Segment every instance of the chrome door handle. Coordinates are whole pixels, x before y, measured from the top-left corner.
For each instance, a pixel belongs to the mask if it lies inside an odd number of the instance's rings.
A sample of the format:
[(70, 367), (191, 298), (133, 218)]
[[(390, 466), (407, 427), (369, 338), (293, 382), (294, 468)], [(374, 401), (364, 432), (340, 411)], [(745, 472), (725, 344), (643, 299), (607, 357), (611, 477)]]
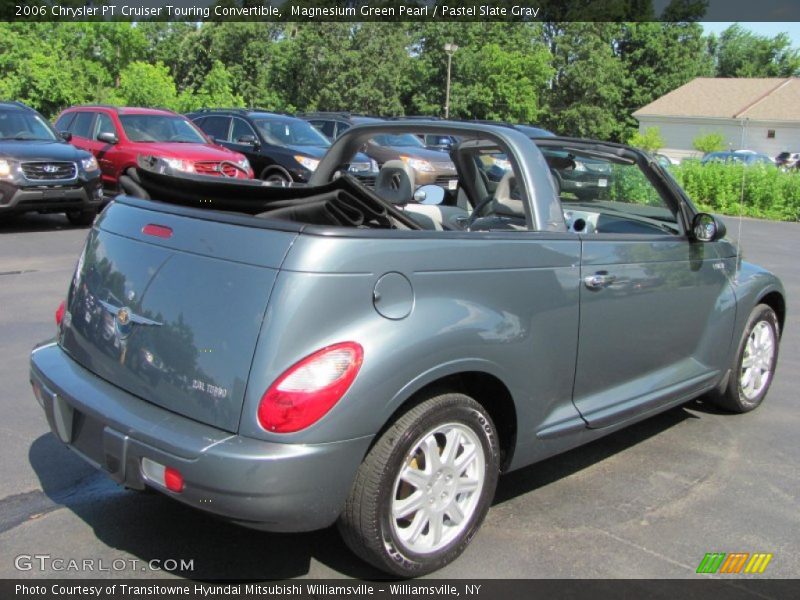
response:
[(616, 280), (616, 276), (603, 272), (599, 272), (584, 278), (584, 282), (587, 288), (595, 290), (601, 289), (609, 286)]

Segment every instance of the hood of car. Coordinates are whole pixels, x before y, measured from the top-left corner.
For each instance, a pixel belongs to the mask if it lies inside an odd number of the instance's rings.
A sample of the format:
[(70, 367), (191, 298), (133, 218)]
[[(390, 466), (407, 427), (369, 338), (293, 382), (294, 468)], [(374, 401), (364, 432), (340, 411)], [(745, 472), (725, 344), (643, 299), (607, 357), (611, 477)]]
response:
[(30, 140), (26, 141), (6, 140), (0, 140), (0, 157), (7, 159), (20, 160), (76, 161), (91, 156), (86, 152), (81, 150), (65, 142), (57, 141), (40, 141)]
[(452, 163), (447, 153), (439, 150), (432, 150), (425, 148), (402, 146), (381, 146), (382, 148), (386, 148), (396, 152), (398, 156), (402, 155), (420, 159), (428, 160), (433, 163)]
[(224, 160), (233, 161), (241, 160), (244, 156), (237, 152), (221, 147), (207, 144), (193, 143), (162, 142), (152, 143), (140, 143), (134, 143), (137, 149), (148, 155), (196, 161), (220, 161)]

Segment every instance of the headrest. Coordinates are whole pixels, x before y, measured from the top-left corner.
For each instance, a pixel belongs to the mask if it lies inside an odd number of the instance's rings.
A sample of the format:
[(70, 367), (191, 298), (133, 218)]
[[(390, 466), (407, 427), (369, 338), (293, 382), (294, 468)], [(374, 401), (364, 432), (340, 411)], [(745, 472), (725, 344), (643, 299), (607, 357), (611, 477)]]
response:
[(381, 168), (376, 179), (375, 186), (375, 191), (382, 199), (396, 205), (404, 205), (413, 201), (413, 197), (415, 188), (415, 178), (413, 170), (403, 160), (389, 160)]

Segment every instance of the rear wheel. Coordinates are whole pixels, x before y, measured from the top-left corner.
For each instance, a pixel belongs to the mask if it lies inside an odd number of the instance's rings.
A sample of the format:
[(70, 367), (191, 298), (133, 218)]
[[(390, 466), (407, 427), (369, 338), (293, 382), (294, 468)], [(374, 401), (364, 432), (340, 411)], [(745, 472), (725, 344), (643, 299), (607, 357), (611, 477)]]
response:
[(499, 447), (494, 425), (485, 408), (464, 394), (446, 393), (428, 399), (401, 416), (376, 442), (361, 465), (339, 523), (339, 528), (348, 546), (362, 558), (383, 570), (402, 577), (418, 576), (438, 569), (451, 562), (463, 552), (481, 525), (494, 495), (499, 472)]
[(710, 394), (710, 399), (720, 407), (738, 413), (748, 412), (758, 407), (768, 392), (777, 362), (780, 334), (779, 322), (773, 309), (766, 305), (760, 304), (754, 308), (750, 316), (737, 352), (726, 387), (721, 391)]

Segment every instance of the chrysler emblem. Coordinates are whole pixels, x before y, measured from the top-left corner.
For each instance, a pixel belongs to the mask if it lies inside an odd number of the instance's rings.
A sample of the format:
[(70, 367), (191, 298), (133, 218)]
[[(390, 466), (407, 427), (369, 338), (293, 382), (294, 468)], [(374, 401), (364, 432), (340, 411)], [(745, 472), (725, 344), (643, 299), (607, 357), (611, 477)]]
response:
[(130, 320), (130, 312), (126, 307), (122, 307), (117, 311), (116, 318), (117, 322), (120, 326), (124, 326), (128, 324)]
[(115, 316), (115, 328), (117, 336), (120, 340), (124, 340), (131, 334), (133, 325), (158, 326), (164, 325), (161, 323), (136, 314), (128, 307), (121, 307), (115, 306), (107, 302), (99, 301), (103, 308)]

